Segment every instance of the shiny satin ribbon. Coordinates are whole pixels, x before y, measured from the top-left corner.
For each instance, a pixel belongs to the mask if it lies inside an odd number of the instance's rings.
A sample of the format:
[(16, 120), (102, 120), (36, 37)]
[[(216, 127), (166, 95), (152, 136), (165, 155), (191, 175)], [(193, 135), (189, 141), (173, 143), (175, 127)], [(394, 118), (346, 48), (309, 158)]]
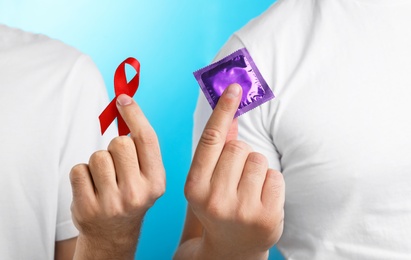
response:
[[(133, 97), (138, 88), (139, 84), (140, 72), (140, 64), (138, 60), (134, 58), (130, 57), (122, 62), (117, 68), (115, 72), (114, 79), (114, 85), (115, 97), (104, 110), (99, 117), (101, 132), (102, 136), (109, 126), (115, 119), (117, 116), (118, 127), (118, 131), (119, 135), (126, 135), (130, 133), (130, 130), (121, 116), (117, 108), (116, 103), (117, 97), (122, 94), (126, 94), (131, 97)], [(136, 70), (136, 74), (128, 83), (126, 78), (125, 69), (126, 64), (130, 65)]]

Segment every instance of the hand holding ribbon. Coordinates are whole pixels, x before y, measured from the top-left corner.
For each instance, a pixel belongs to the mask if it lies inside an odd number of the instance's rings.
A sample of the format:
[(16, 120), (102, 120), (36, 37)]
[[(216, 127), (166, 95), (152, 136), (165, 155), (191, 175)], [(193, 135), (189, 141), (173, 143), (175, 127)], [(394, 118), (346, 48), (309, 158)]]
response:
[[(101, 129), (102, 136), (109, 126), (115, 119), (117, 116), (118, 126), (118, 131), (119, 135), (126, 135), (131, 132), (121, 116), (116, 106), (116, 102), (117, 98), (120, 94), (125, 94), (131, 97), (133, 97), (138, 88), (139, 84), (140, 70), (140, 64), (138, 60), (132, 57), (129, 57), (120, 64), (117, 68), (115, 72), (114, 79), (114, 85), (115, 97), (104, 110), (100, 115), (99, 118)], [(127, 64), (131, 65), (136, 71), (136, 75), (128, 82), (127, 81), (125, 71), (125, 65)]]

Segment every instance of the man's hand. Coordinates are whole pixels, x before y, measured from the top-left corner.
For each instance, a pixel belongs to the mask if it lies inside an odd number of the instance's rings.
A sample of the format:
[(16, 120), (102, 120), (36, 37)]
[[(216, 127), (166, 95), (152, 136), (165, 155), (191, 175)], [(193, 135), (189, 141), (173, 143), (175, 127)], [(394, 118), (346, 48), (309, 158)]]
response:
[(194, 243), (187, 241), (189, 245), (182, 244), (176, 254), (175, 258), (210, 259), (263, 259), (268, 257), (268, 250), (279, 240), (283, 230), (284, 204), (284, 192), (285, 188), (282, 174), (269, 168), (266, 158), (262, 155), (253, 151), (246, 143), (236, 140), (237, 121), (232, 121), (241, 97), (241, 87), (235, 84), (228, 87), (220, 99), (209, 120), (199, 141), (187, 179), (185, 187), (185, 193), (189, 206), (203, 227), (202, 237)]
[(131, 137), (121, 136), (113, 139), (109, 145), (107, 151), (97, 151), (90, 157), (89, 164), (81, 164), (73, 167), (70, 176), (73, 193), (72, 214), (74, 222), (80, 233), (78, 238), (75, 259), (134, 259), (135, 252), (142, 221), (146, 212), (165, 191), (165, 174), (158, 142), (155, 132), (136, 103), (129, 97), (125, 95), (120, 95), (117, 100), (117, 106), (131, 133)]

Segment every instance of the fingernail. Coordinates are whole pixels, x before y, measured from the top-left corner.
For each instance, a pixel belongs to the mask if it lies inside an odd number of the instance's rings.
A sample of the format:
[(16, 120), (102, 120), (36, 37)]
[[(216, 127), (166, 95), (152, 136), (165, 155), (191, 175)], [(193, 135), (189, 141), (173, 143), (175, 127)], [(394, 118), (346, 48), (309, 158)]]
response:
[(240, 85), (236, 84), (232, 84), (230, 85), (229, 85), (226, 92), (226, 96), (229, 98), (233, 98), (238, 97), (238, 96), (240, 93), (240, 87), (241, 89)]
[(125, 106), (130, 104), (132, 103), (132, 99), (128, 95), (122, 94), (117, 97), (117, 104), (121, 106)]

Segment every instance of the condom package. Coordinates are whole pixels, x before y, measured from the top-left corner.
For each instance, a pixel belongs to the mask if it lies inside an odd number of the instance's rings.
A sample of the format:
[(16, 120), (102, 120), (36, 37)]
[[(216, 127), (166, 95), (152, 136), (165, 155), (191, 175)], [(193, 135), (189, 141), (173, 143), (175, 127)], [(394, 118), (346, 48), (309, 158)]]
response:
[(242, 98), (238, 109), (235, 115), (237, 117), (274, 98), (274, 95), (259, 71), (246, 48), (242, 48), (228, 56), (195, 72), (194, 75), (213, 110), (214, 109), (225, 88), (234, 83), (238, 83), (242, 88)]

